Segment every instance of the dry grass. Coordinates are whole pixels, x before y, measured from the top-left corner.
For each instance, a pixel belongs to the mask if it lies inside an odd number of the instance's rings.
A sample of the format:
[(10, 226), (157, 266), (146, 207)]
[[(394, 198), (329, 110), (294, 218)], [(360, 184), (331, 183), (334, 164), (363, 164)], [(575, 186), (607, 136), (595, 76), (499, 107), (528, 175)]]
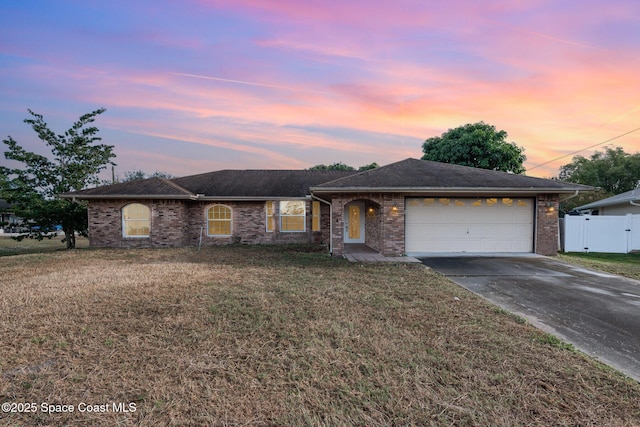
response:
[[(182, 426), (227, 425), (404, 425), (469, 426), (488, 425), (625, 426), (640, 425), (640, 385), (566, 347), (553, 339), (418, 265), (355, 265), (315, 253), (301, 253), (282, 248), (228, 247), (224, 248), (148, 250), (84, 250), (0, 258), (2, 298), (0, 312), (0, 402), (34, 402), (39, 412), (26, 414), (0, 413), (0, 424), (22, 426), (169, 425)], [(77, 413), (79, 403), (103, 404), (135, 402), (135, 413)], [(40, 411), (42, 403), (75, 405), (76, 413), (47, 414)]]

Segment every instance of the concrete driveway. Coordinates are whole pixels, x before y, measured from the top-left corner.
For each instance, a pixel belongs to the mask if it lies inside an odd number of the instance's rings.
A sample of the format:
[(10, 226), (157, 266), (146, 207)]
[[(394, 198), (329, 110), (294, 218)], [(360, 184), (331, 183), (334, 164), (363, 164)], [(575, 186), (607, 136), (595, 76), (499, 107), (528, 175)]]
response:
[(589, 270), (563, 263), (553, 258), (531, 255), (526, 256), (478, 257), (473, 256), (420, 258), (423, 263), (458, 284), (511, 312), (525, 318), (534, 325), (572, 344), (578, 349), (617, 369), (640, 382), (640, 281)]

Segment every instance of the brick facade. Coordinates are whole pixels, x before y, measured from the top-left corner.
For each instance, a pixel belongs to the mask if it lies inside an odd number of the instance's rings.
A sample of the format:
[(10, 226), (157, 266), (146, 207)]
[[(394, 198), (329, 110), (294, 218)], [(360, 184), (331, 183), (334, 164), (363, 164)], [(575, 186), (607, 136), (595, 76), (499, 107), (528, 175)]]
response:
[(388, 256), (400, 256), (404, 254), (405, 250), (405, 199), (404, 195), (394, 194), (385, 194), (383, 202), (383, 220), (382, 225), (383, 243), (382, 254)]
[(557, 255), (559, 247), (559, 222), (558, 218), (559, 206), (559, 196), (556, 194), (538, 195), (536, 202), (536, 214), (535, 253), (542, 255), (553, 256)]
[[(262, 201), (251, 201), (213, 202), (182, 200), (101, 200), (90, 201), (88, 210), (90, 247), (165, 247), (198, 246), (202, 237), (202, 245), (216, 245), (236, 243), (259, 244), (304, 243), (325, 243), (329, 241), (329, 207), (321, 204), (321, 221), (326, 227), (318, 232), (312, 232), (311, 201), (306, 201), (306, 230), (302, 232), (279, 232), (279, 221), (275, 220), (275, 231), (266, 232), (266, 203)], [(139, 203), (149, 207), (151, 214), (151, 224), (149, 237), (124, 237), (122, 229), (122, 208), (131, 203)], [(232, 228), (230, 236), (207, 236), (207, 209), (217, 204), (226, 206), (232, 209)], [(279, 205), (276, 201), (276, 219)]]
[[(333, 216), (334, 220), (333, 255), (340, 255), (344, 254), (344, 212), (345, 206), (354, 201), (365, 201), (365, 244), (387, 256), (399, 256), (405, 254), (405, 195), (392, 193), (385, 194), (367, 193), (354, 193), (352, 194), (344, 194), (333, 198)], [(550, 194), (537, 197), (535, 216), (535, 253), (543, 255), (556, 255), (558, 250), (558, 221), (559, 199), (558, 194)]]
[(333, 215), (333, 235), (332, 254), (339, 256), (344, 254), (344, 210), (349, 203), (358, 201), (364, 202), (365, 210), (365, 244), (379, 251), (385, 256), (401, 256), (404, 252), (404, 196), (391, 193), (353, 193), (351, 194), (343, 194), (333, 197), (332, 201)]
[[(312, 231), (312, 200), (306, 200), (306, 232), (279, 232), (279, 221), (275, 221), (276, 229), (272, 232), (266, 232), (266, 203), (262, 201), (241, 201), (219, 202), (184, 200), (91, 200), (88, 208), (90, 245), (96, 247), (141, 247), (198, 246), (202, 237), (202, 245), (215, 245), (235, 243), (258, 244), (303, 243), (331, 244), (333, 255), (340, 256), (344, 253), (344, 210), (350, 202), (364, 202), (365, 234), (365, 244), (387, 256), (399, 256), (405, 253), (405, 195), (396, 193), (352, 193), (334, 195), (331, 206), (320, 201), (320, 231)], [(544, 255), (556, 255), (558, 248), (558, 220), (559, 198), (557, 194), (540, 195), (536, 198), (535, 219), (535, 252)], [(151, 208), (151, 229), (148, 237), (123, 237), (122, 226), (122, 208), (130, 203), (140, 203)], [(208, 208), (217, 204), (228, 206), (232, 211), (232, 227), (231, 236), (207, 236), (206, 212)], [(278, 218), (278, 203), (276, 202), (276, 218)]]

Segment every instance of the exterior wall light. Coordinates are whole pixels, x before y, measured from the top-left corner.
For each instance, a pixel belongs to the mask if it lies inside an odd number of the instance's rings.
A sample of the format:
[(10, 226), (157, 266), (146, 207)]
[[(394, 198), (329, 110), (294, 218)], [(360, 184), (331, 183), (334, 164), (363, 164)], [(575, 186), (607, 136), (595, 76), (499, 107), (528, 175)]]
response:
[(549, 215), (550, 215), (554, 214), (555, 210), (555, 206), (554, 203), (550, 202), (546, 202), (545, 205), (546, 214)]

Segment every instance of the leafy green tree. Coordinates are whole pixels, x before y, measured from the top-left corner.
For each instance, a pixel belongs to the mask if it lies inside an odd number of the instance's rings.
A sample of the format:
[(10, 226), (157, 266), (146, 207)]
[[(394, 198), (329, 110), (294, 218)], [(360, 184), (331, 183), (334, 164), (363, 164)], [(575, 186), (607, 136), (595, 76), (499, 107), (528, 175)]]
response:
[(124, 177), (118, 181), (123, 182), (127, 182), (137, 180), (152, 178), (157, 177), (170, 179), (175, 177), (167, 172), (157, 171), (151, 174), (145, 172), (141, 170), (134, 170), (125, 172)]
[(358, 169), (358, 171), (364, 171), (374, 169), (379, 167), (379, 165), (375, 162), (372, 163), (367, 165), (361, 166)]
[(336, 163), (329, 165), (327, 165), (321, 164), (310, 167), (309, 170), (343, 170), (352, 171), (356, 169), (341, 162)]
[(438, 137), (428, 138), (422, 146), (423, 154), (422, 159), (486, 169), (517, 173), (523, 173), (525, 169), (523, 164), (526, 159), (523, 148), (512, 142), (507, 142), (508, 133), (502, 130), (497, 131), (494, 126), (481, 122), (469, 124), (449, 130)]
[(577, 207), (634, 189), (640, 177), (640, 153), (628, 154), (621, 147), (611, 148), (607, 147), (604, 152), (597, 151), (588, 158), (579, 155), (573, 157), (572, 161), (560, 167), (559, 180), (598, 187), (598, 191), (582, 194), (561, 204), (561, 211), (568, 212)]
[[(356, 170), (354, 167), (347, 165), (342, 162), (338, 162), (330, 165), (319, 164), (308, 169), (311, 170), (339, 170), (354, 171)], [(373, 163), (359, 167), (357, 170), (362, 171), (378, 168), (380, 166), (374, 162)]]
[(628, 154), (621, 147), (611, 148), (607, 147), (604, 152), (597, 151), (588, 158), (579, 155), (573, 157), (572, 161), (568, 164), (561, 166), (559, 176), (559, 180), (599, 187), (608, 195), (616, 195), (634, 189), (640, 177), (640, 153)]
[(112, 145), (95, 144), (101, 140), (98, 128), (91, 126), (97, 116), (107, 110), (102, 108), (82, 116), (63, 134), (56, 135), (44, 121), (43, 116), (28, 110), (32, 118), (23, 120), (35, 131), (39, 138), (51, 151), (51, 158), (27, 151), (10, 136), (2, 142), (9, 148), (4, 154), (7, 160), (23, 164), (21, 168), (0, 167), (0, 197), (14, 205), (16, 215), (26, 220), (32, 227), (33, 232), (30, 236), (41, 240), (56, 226), (60, 225), (65, 235), (66, 248), (75, 248), (75, 232), (86, 236), (88, 225), (86, 205), (57, 197), (63, 193), (80, 190), (100, 182), (98, 175), (111, 161), (115, 156)]

